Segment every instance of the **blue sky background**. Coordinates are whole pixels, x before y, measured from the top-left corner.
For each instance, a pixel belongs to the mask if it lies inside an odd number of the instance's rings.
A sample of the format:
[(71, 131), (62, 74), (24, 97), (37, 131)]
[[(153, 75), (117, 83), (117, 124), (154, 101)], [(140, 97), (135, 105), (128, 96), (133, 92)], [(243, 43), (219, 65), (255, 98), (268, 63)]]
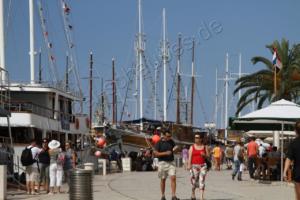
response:
[[(291, 44), (298, 43), (300, 36), (300, 11), (300, 2), (295, 0), (280, 1), (276, 0), (260, 0), (246, 1), (230, 0), (226, 1), (212, 0), (163, 0), (157, 1), (143, 0), (143, 23), (146, 36), (146, 58), (153, 63), (158, 56), (162, 32), (161, 13), (163, 8), (166, 8), (168, 37), (171, 47), (176, 43), (178, 32), (182, 33), (183, 38), (189, 39), (195, 37), (197, 42), (196, 51), (196, 73), (202, 77), (197, 79), (197, 87), (200, 94), (195, 95), (195, 109), (194, 121), (196, 125), (203, 126), (203, 122), (213, 121), (215, 92), (215, 71), (217, 67), (221, 78), (224, 74), (226, 52), (230, 53), (230, 72), (238, 72), (238, 60), (237, 53), (242, 53), (242, 62), (243, 72), (250, 73), (262, 69), (262, 65), (253, 66), (250, 60), (254, 56), (260, 55), (271, 58), (272, 56), (264, 46), (275, 40), (280, 40), (284, 37), (289, 40)], [(80, 78), (88, 77), (89, 51), (93, 50), (94, 58), (95, 76), (103, 77), (105, 81), (111, 79), (111, 59), (115, 56), (118, 81), (120, 87), (118, 97), (120, 111), (125, 95), (124, 81), (126, 77), (124, 71), (131, 67), (135, 60), (134, 40), (137, 29), (137, 0), (112, 0), (108, 1), (100, 0), (83, 0), (81, 1), (66, 1), (71, 9), (70, 19), (72, 23), (78, 61)], [(12, 80), (29, 81), (29, 36), (28, 1), (12, 0), (10, 5), (8, 0), (5, 5), (7, 28), (6, 48), (7, 56), (7, 65)], [(60, 1), (48, 1), (42, 0), (49, 31), (49, 37), (52, 41), (58, 68), (62, 77), (65, 66), (66, 43), (63, 32)], [(47, 67), (46, 50), (42, 35), (38, 13), (36, 7), (36, 49), (42, 48), (43, 54), (43, 76), (47, 78), (48, 71)], [(184, 50), (182, 64), (182, 73), (191, 74), (191, 52), (188, 45), (184, 45)], [(209, 38), (205, 38), (203, 34), (199, 35), (199, 29), (208, 30), (207, 26), (214, 21), (219, 23), (222, 29), (217, 34), (210, 30)], [(234, 114), (236, 103), (236, 98), (232, 98), (232, 91), (235, 82), (230, 82), (230, 114)], [(169, 120), (175, 120), (175, 99), (171, 98), (168, 112)], [(145, 116), (153, 119), (153, 105), (145, 103)], [(94, 100), (96, 103), (100, 90), (100, 79), (95, 80)], [(134, 115), (133, 102), (129, 101), (125, 109), (132, 119)], [(146, 81), (145, 94), (146, 98), (151, 96), (151, 83)], [(169, 65), (169, 73), (176, 71), (175, 59), (172, 59)], [(81, 79), (85, 95), (88, 94), (87, 79)], [(224, 85), (222, 81), (218, 81), (219, 93), (221, 97)], [(159, 86), (160, 102), (162, 102), (162, 83), (160, 79)], [(184, 85), (190, 88), (190, 80), (184, 78)], [(172, 84), (173, 79), (170, 74), (168, 85)], [(222, 112), (219, 108), (218, 117), (220, 122)], [(107, 86), (108, 99), (111, 92)], [(160, 78), (163, 70), (160, 68)], [(153, 73), (153, 66), (149, 66)], [(251, 110), (246, 108), (245, 113)]]

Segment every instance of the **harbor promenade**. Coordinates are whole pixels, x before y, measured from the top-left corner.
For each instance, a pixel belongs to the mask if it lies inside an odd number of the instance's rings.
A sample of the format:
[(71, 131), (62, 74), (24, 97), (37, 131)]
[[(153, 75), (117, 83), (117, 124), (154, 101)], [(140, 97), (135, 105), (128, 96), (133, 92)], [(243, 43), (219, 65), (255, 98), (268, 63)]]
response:
[[(246, 172), (243, 175), (244, 180), (240, 182), (231, 180), (230, 171), (226, 170), (222, 171), (211, 171), (208, 173), (205, 197), (206, 200), (234, 200), (238, 199), (249, 200), (291, 200), (295, 199), (293, 188), (291, 184), (275, 182), (269, 183), (261, 183), (257, 181), (250, 181)], [(97, 175), (94, 178), (94, 199), (99, 200), (159, 200), (160, 196), (159, 181), (157, 177), (157, 172), (128, 172), (124, 173), (116, 173), (105, 176)], [(22, 191), (9, 191), (8, 200), (20, 200), (24, 199), (29, 200), (65, 200), (69, 199), (69, 193), (49, 195), (45, 194), (35, 195), (27, 195)], [(190, 193), (191, 187), (189, 183), (189, 173), (181, 168), (179, 168), (177, 172), (177, 196), (182, 200), (186, 200), (190, 199)], [(166, 195), (167, 199), (171, 199), (170, 194), (170, 184), (168, 180)], [(63, 190), (67, 190), (66, 185)], [(197, 199), (199, 198), (199, 194), (197, 194)]]

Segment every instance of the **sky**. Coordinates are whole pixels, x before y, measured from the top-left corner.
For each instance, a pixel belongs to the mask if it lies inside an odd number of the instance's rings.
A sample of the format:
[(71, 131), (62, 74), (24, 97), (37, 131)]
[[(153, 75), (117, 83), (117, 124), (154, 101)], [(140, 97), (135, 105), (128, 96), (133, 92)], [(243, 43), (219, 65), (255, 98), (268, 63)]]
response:
[[(144, 101), (145, 117), (154, 118), (153, 96), (154, 62), (161, 62), (160, 46), (162, 35), (162, 9), (166, 8), (167, 26), (167, 36), (170, 48), (170, 61), (168, 65), (168, 103), (168, 120), (175, 120), (175, 91), (172, 87), (176, 65), (175, 50), (178, 34), (181, 33), (184, 42), (180, 73), (184, 74), (182, 89), (186, 88), (190, 97), (191, 85), (190, 77), (191, 71), (191, 42), (193, 37), (196, 42), (195, 57), (196, 85), (197, 91), (195, 96), (194, 117), (194, 125), (203, 127), (204, 123), (214, 121), (215, 106), (216, 68), (218, 72), (218, 99), (217, 123), (218, 127), (224, 126), (224, 100), (220, 97), (224, 96), (224, 82), (225, 56), (229, 52), (229, 73), (238, 73), (238, 53), (242, 54), (242, 73), (252, 73), (265, 67), (261, 64), (253, 65), (250, 59), (255, 56), (264, 56), (271, 59), (273, 55), (264, 47), (275, 40), (288, 39), (291, 45), (299, 42), (300, 37), (299, 14), (300, 2), (295, 0), (280, 1), (276, 0), (257, 0), (247, 1), (229, 0), (225, 1), (215, 0), (142, 0), (143, 26), (146, 41), (145, 52), (145, 57), (148, 64), (145, 70)], [(125, 114), (123, 119), (131, 119), (135, 118), (134, 83), (128, 81), (136, 59), (134, 46), (135, 38), (138, 28), (137, 0), (89, 0), (73, 1), (67, 0), (66, 2), (71, 9), (68, 18), (72, 28), (71, 34), (75, 47), (73, 51), (77, 61), (80, 80), (84, 94), (88, 98), (88, 86), (89, 52), (93, 51), (94, 61), (94, 110), (101, 91), (101, 79), (103, 77), (108, 103), (111, 103), (111, 59), (115, 57), (118, 95), (118, 112), (119, 118), (125, 99), (128, 84), (127, 101), (124, 108)], [(11, 80), (29, 82), (30, 78), (29, 52), (29, 30), (28, 1), (12, 0), (5, 1), (6, 47), (6, 60)], [(61, 0), (49, 1), (41, 0), (48, 32), (61, 80), (65, 71), (67, 46), (62, 21)], [(40, 18), (36, 3), (35, 12), (35, 48), (42, 50), (43, 79), (50, 79), (46, 45), (44, 41)], [(157, 119), (161, 119), (162, 97), (162, 66), (158, 65), (157, 97), (158, 101)], [(237, 97), (233, 97), (234, 79), (229, 84), (229, 116), (233, 115), (236, 109)], [(252, 108), (246, 108), (243, 113), (250, 112)], [(87, 112), (88, 100), (84, 103)], [(180, 98), (185, 99), (184, 95)], [(182, 116), (184, 120), (184, 111)]]

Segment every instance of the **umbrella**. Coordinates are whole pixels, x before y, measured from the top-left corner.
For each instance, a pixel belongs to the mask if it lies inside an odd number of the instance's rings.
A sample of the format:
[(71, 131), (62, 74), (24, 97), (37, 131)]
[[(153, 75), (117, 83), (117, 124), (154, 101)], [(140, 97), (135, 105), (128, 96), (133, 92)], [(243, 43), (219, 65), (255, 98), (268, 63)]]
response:
[[(284, 130), (292, 130), (292, 125), (300, 119), (300, 106), (292, 102), (283, 99), (273, 103), (266, 107), (256, 111), (250, 113), (243, 116), (239, 118), (234, 119), (230, 119), (230, 128), (236, 130), (281, 130), (282, 134)], [(283, 170), (283, 140), (281, 143), (281, 170)], [(281, 174), (281, 180), (283, 180), (282, 172)]]

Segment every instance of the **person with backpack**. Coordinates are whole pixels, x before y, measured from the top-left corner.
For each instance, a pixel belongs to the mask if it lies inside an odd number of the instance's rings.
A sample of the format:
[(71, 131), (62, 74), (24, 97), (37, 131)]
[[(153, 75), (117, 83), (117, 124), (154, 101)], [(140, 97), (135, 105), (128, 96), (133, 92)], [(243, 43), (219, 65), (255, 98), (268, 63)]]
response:
[(42, 144), (42, 149), (38, 157), (39, 161), (40, 175), (39, 187), (38, 191), (40, 191), (40, 185), (43, 184), (43, 187), (46, 192), (49, 193), (49, 184), (50, 180), (49, 176), (50, 158), (49, 152), (48, 141), (47, 139), (43, 139)]
[(191, 176), (192, 191), (191, 200), (196, 200), (195, 192), (196, 188), (199, 188), (201, 195), (201, 199), (204, 199), (205, 179), (208, 169), (208, 167), (206, 163), (206, 158), (207, 160), (210, 156), (209, 149), (204, 143), (204, 136), (199, 133), (196, 133), (194, 137), (195, 137), (195, 143), (190, 147), (189, 152), (188, 166), (187, 169), (190, 170)]
[(55, 193), (54, 188), (57, 187), (57, 192), (60, 193), (62, 192), (61, 189), (62, 184), (63, 172), (64, 158), (65, 160), (64, 154), (61, 149), (60, 146), (60, 142), (56, 140), (51, 140), (48, 145), (49, 149), (50, 161), (50, 169), (49, 167), (50, 175), (50, 190), (49, 194), (53, 194)]
[(26, 147), (23, 151), (21, 155), (21, 162), (24, 167), (25, 165), (26, 181), (27, 194), (33, 194), (31, 195), (37, 194), (35, 191), (35, 184), (39, 182), (38, 177), (39, 179), (39, 171), (37, 159), (38, 155), (39, 154), (41, 150), (38, 148), (35, 140), (30, 141), (30, 145)]

